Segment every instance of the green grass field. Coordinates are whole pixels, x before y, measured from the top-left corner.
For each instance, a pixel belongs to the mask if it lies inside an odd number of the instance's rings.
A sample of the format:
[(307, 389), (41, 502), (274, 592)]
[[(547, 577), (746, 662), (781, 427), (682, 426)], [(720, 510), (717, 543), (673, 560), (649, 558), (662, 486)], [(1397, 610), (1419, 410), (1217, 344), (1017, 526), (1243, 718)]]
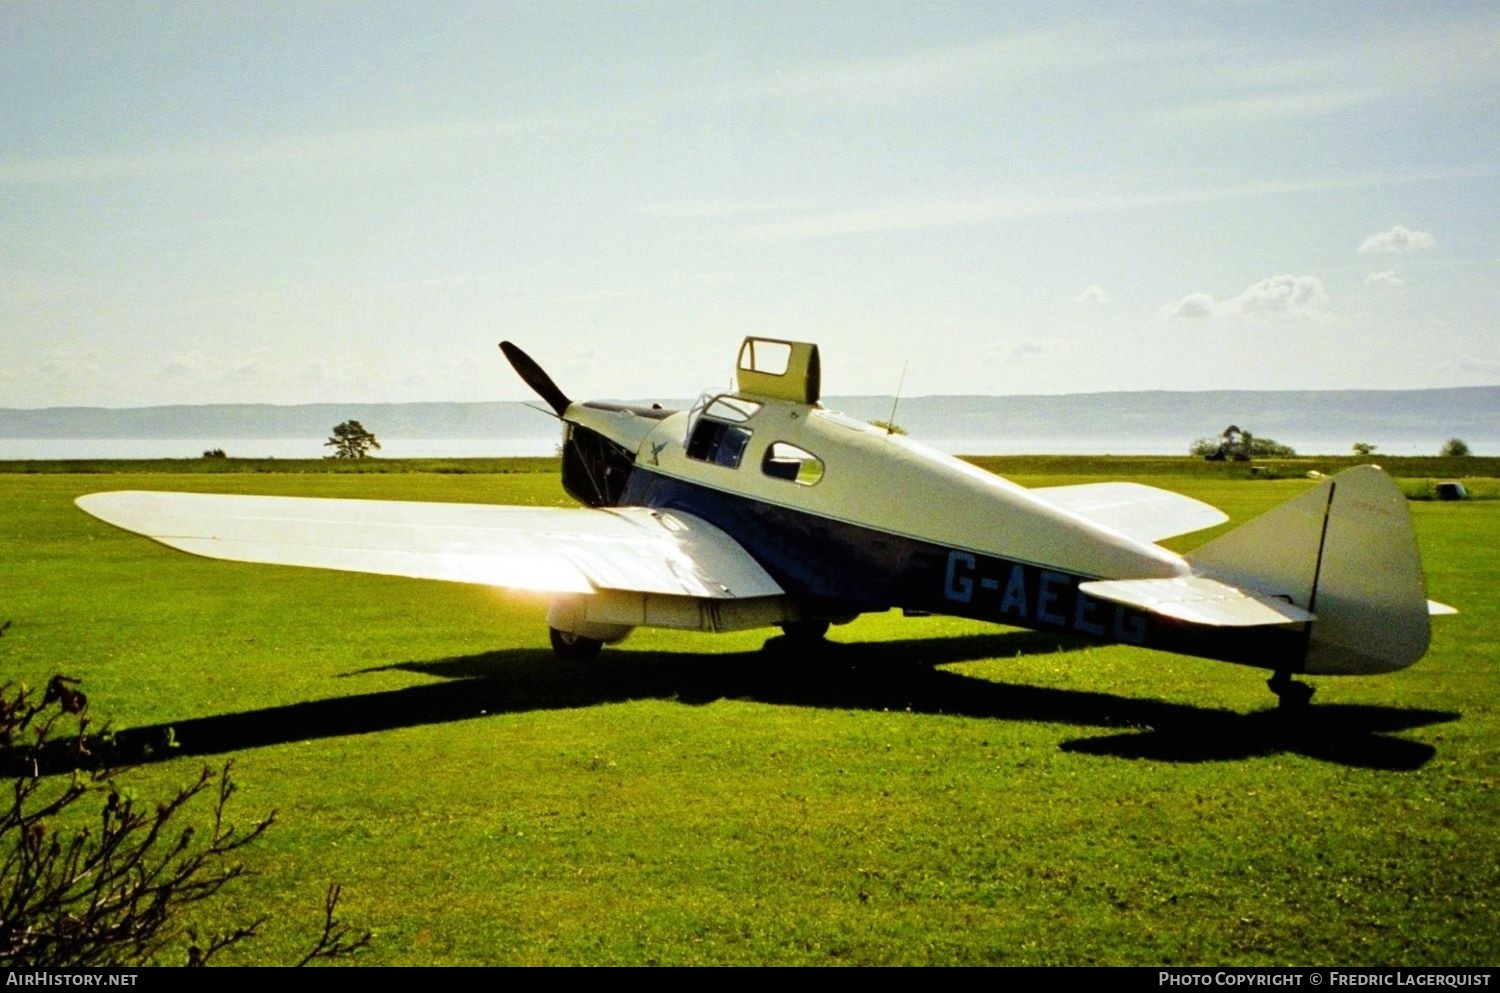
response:
[[(39, 681), (57, 670), (83, 678), (95, 715), (178, 746), (128, 775), (138, 795), (158, 795), (233, 756), (243, 821), (276, 807), (280, 822), (246, 854), (254, 873), (216, 906), (222, 921), (272, 914), (264, 935), (225, 961), (285, 962), (317, 922), (326, 883), (343, 883), (345, 918), (376, 931), (365, 964), (1493, 964), (1500, 956), (1499, 499), (1412, 503), (1432, 596), (1463, 611), (1437, 621), (1429, 657), (1385, 678), (1317, 679), (1313, 709), (1297, 722), (1276, 717), (1262, 671), (1123, 647), (1088, 647), (978, 622), (876, 615), (836, 629), (826, 650), (790, 655), (762, 632), (716, 636), (642, 630), (588, 666), (558, 663), (547, 649), (543, 602), (482, 588), (199, 560), (111, 528), (74, 509), (74, 496), (104, 489), (145, 488), (371, 498), (566, 504), (551, 463), (404, 465), (383, 459), (378, 472), (322, 473), (289, 465), (202, 473), (200, 464), (19, 466), (0, 472), (0, 619), (14, 622), (0, 643), (7, 678)], [(1308, 486), (1294, 466), (1270, 480), (1185, 460), (1130, 474), (1218, 505), (1239, 523)], [(999, 470), (1028, 485), (1110, 478), (1128, 468), (1107, 460), (1009, 460)], [(1480, 497), (1498, 494), (1491, 460), (1470, 460), (1469, 487)], [(1412, 481), (1460, 474), (1427, 460)], [(1217, 531), (1175, 540), (1183, 550)]]

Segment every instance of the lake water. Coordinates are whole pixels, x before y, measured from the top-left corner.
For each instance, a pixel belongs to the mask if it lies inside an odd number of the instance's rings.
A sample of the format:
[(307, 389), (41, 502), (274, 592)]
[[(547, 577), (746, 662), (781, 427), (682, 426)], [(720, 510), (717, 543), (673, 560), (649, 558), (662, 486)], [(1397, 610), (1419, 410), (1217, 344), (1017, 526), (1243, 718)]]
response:
[[(322, 438), (217, 438), (210, 440), (188, 439), (0, 439), (0, 460), (29, 460), (199, 458), (203, 451), (222, 446), (231, 457), (297, 459), (321, 458), (329, 453)], [(1186, 455), (1183, 438), (1044, 438), (921, 438), (915, 439), (947, 453), (972, 455), (1043, 454), (1074, 455)], [(539, 456), (555, 454), (559, 435), (495, 438), (383, 438), (378, 456), (393, 458), (441, 458)], [(1376, 455), (1436, 455), (1441, 443), (1441, 439), (1380, 445)], [(1301, 454), (1349, 454), (1347, 440), (1286, 440)], [(1476, 455), (1500, 451), (1500, 440), (1467, 439)]]

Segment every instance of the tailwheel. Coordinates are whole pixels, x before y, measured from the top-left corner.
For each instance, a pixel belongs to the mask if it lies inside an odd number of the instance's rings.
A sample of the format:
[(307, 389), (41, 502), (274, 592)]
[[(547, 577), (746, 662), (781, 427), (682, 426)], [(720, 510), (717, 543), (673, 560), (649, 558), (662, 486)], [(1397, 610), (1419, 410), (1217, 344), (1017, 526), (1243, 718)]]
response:
[(828, 619), (809, 618), (785, 622), (780, 625), (787, 639), (795, 643), (808, 644), (819, 642), (823, 640), (830, 626)]
[(1294, 680), (1290, 671), (1282, 670), (1277, 672), (1267, 682), (1268, 688), (1278, 696), (1278, 707), (1283, 710), (1298, 710), (1306, 707), (1315, 691), (1311, 685)]
[(603, 645), (603, 641), (549, 627), (551, 645), (557, 656), (567, 661), (589, 661), (598, 657)]

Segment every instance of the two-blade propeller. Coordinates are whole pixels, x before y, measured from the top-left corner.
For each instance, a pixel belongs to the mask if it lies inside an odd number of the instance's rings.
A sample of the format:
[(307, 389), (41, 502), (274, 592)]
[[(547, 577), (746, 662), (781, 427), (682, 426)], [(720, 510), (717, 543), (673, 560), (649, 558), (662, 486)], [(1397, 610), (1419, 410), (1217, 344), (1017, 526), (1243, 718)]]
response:
[(502, 341), (499, 346), (510, 364), (526, 384), (534, 391), (555, 411), (558, 416), (562, 417), (572, 402), (561, 390), (535, 360), (517, 346), (508, 341)]

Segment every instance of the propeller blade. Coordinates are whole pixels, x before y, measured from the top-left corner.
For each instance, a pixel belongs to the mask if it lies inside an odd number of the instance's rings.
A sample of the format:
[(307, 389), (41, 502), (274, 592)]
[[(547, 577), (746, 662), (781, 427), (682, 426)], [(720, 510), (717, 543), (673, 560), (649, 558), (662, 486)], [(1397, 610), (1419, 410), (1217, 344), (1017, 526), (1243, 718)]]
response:
[(557, 386), (542, 368), (524, 351), (509, 341), (502, 341), (499, 346), (506, 358), (523, 381), (545, 401), (561, 417), (572, 402)]

